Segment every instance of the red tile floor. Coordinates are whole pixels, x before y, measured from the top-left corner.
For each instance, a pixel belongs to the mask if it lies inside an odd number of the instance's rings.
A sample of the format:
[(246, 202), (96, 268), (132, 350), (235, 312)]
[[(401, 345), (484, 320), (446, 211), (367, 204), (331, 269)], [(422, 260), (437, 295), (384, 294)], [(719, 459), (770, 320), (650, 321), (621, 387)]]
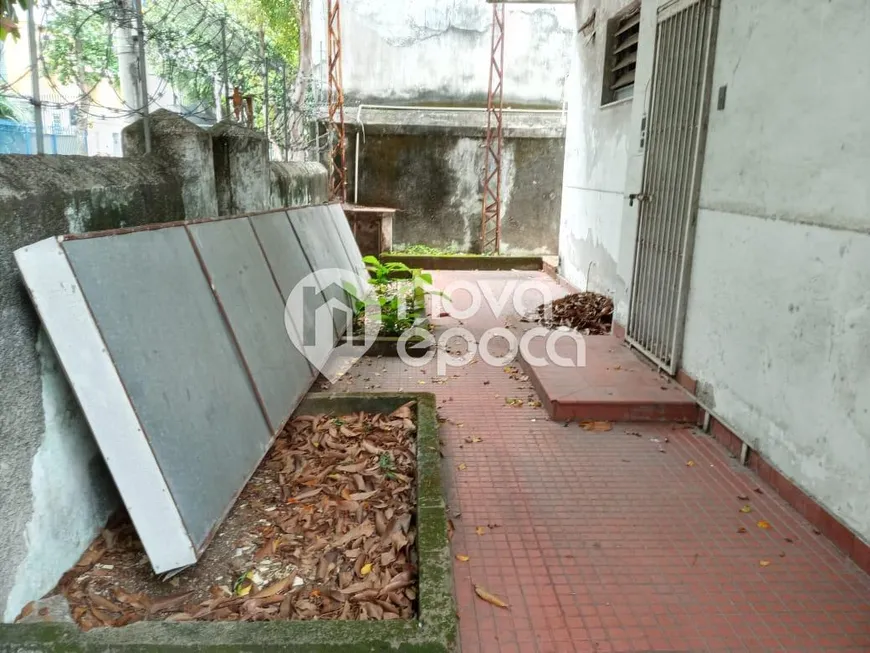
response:
[[(695, 429), (667, 423), (614, 423), (610, 432), (595, 433), (549, 420), (543, 408), (508, 406), (506, 398), (528, 399), (532, 384), (481, 361), (435, 376), (434, 362), (418, 370), (388, 358), (365, 358), (339, 382), (336, 389), (430, 391), (438, 397), (444, 455), (446, 494), (455, 527), (453, 553), (470, 556), (468, 562), (453, 561), (462, 653), (494, 652), (667, 651), (870, 651), (870, 580), (749, 471), (737, 465), (717, 442)], [(490, 283), (497, 290), (518, 279), (548, 283), (554, 292), (566, 292), (541, 273), (438, 273), (436, 283), (442, 287), (457, 277)], [(503, 326), (505, 319), (483, 310), (464, 324), (479, 335), (487, 326)], [(510, 609), (499, 609), (474, 596), (474, 583), (509, 602)], [(767, 530), (756, 525), (762, 519), (771, 525)]]

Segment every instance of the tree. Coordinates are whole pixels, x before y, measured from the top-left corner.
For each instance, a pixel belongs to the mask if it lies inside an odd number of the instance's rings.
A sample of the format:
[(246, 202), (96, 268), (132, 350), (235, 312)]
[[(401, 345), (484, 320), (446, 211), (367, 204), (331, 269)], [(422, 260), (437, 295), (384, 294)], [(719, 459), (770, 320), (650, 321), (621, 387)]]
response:
[(113, 83), (118, 81), (118, 62), (112, 43), (112, 32), (110, 18), (115, 5), (111, 0), (101, 0), (94, 2), (59, 3), (53, 7), (44, 30), (42, 50), (47, 75), (63, 84), (74, 84), (80, 93), (77, 99), (76, 126), (80, 141), (80, 153), (87, 154), (87, 134), (90, 110), (93, 102), (92, 94), (101, 80), (106, 79)]
[(8, 35), (12, 35), (15, 39), (19, 38), (18, 18), (16, 12), (16, 6), (26, 11), (28, 6), (27, 0), (0, 0), (0, 41), (4, 41)]

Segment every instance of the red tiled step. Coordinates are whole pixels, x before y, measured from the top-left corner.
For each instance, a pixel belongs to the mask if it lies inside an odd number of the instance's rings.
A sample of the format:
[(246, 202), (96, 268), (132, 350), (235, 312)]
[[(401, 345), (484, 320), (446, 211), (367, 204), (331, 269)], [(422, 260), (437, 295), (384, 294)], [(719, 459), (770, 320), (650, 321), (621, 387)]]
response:
[[(551, 418), (555, 420), (584, 419), (618, 421), (669, 421), (696, 422), (699, 414), (697, 404), (675, 381), (662, 375), (630, 350), (615, 337), (609, 336), (589, 336), (585, 337), (586, 365), (581, 367), (566, 367), (553, 364), (534, 366), (522, 356), (522, 364)], [(555, 352), (561, 356), (576, 359), (576, 348), (568, 338), (557, 341)], [(533, 357), (546, 358), (545, 341), (539, 338), (531, 341), (528, 354)]]

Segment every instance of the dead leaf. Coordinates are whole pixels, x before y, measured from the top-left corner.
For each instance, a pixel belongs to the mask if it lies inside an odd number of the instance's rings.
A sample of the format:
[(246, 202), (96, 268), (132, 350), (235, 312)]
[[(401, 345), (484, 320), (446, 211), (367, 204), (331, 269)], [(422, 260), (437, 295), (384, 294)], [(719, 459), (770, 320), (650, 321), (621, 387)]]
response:
[(467, 465), (464, 463), (459, 463), (461, 464), (457, 465), (457, 469), (460, 471), (464, 471), (467, 469)]
[(761, 520), (757, 522), (757, 524), (758, 528), (763, 529), (770, 529), (771, 527), (770, 523), (765, 520)]
[(748, 501), (749, 499), (750, 498), (746, 495), (738, 495), (737, 498), (742, 501)]
[(457, 554), (455, 557), (458, 561), (462, 562), (466, 562), (470, 560), (470, 557), (466, 555), (461, 554)]
[(759, 564), (761, 567), (766, 567), (770, 565), (771, 563), (770, 561), (766, 560), (761, 560), (760, 559)]
[(364, 577), (371, 573), (373, 567), (372, 563), (368, 563), (364, 565), (363, 565), (360, 570), (360, 576)]
[(149, 614), (154, 614), (175, 609), (180, 606), (193, 595), (192, 591), (176, 594), (163, 597), (152, 600), (149, 610)]
[(497, 607), (502, 608), (509, 609), (509, 605), (498, 597), (492, 594), (480, 586), (475, 584), (474, 587), (476, 595), (483, 600)]
[(252, 597), (254, 599), (259, 599), (272, 597), (284, 593), (287, 589), (291, 587), (296, 578), (295, 573), (272, 583)]
[(692, 460), (690, 460), (686, 462), (686, 466), (689, 467), (694, 467), (696, 463)]
[(589, 432), (607, 432), (612, 430), (612, 423), (607, 421), (596, 421), (586, 420), (579, 423), (580, 428)]
[(475, 531), (478, 536), (480, 536), (484, 535), (486, 531), (485, 527), (479, 526), (475, 528)]
[(740, 527), (739, 529), (738, 527), (737, 533), (741, 534), (745, 534), (748, 532), (746, 528), (744, 527)]
[(750, 513), (752, 512), (752, 508), (749, 504), (742, 506), (739, 512), (746, 514)]

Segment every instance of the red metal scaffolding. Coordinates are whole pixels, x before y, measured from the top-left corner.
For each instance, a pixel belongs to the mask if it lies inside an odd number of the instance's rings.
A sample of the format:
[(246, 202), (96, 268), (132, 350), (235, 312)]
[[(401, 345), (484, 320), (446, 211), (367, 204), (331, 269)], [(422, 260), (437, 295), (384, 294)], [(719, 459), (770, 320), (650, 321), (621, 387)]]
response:
[(331, 167), (330, 190), (330, 199), (346, 202), (347, 196), (347, 178), (343, 83), (342, 76), (342, 54), (340, 0), (328, 0), (328, 45), (328, 110), (331, 139), (330, 161)]
[(483, 201), (480, 245), (481, 253), (499, 253), (501, 236), (501, 167), (503, 144), (503, 110), (504, 34), (505, 9), (503, 3), (497, 1), (493, 6), (492, 40), (487, 112), (486, 143), (484, 157), (483, 182)]

